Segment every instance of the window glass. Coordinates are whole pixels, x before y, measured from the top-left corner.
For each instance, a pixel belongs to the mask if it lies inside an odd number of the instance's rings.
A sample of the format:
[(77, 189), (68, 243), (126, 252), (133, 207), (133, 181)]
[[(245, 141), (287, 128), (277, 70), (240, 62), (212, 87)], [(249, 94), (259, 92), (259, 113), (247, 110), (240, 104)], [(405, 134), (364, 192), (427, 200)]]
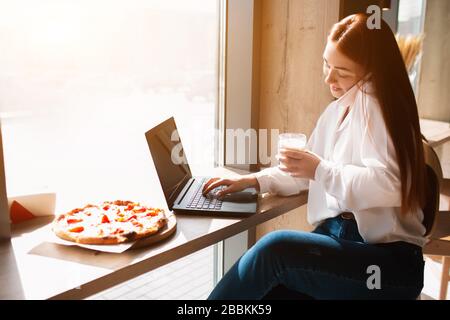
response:
[(171, 116), (175, 117), (189, 163), (194, 166), (212, 167), (214, 163), (214, 135), (218, 85), (219, 3), (211, 0), (137, 0), (133, 1), (105, 0), (0, 0), (0, 114), (2, 125), (7, 186), (8, 194), (22, 194), (30, 192), (56, 191), (58, 202), (70, 207), (94, 200), (121, 199), (148, 200), (151, 204), (153, 197), (163, 198), (145, 138), (145, 132), (155, 125)]
[(410, 67), (408, 70), (410, 80), (416, 95), (417, 93), (420, 68), (420, 62), (422, 54), (421, 47), (423, 40), (423, 27), (425, 16), (425, 7), (426, 5), (425, 0), (400, 0), (399, 4), (398, 21), (398, 37), (402, 39), (400, 47), (406, 52), (414, 52), (414, 55), (409, 54), (406, 63)]

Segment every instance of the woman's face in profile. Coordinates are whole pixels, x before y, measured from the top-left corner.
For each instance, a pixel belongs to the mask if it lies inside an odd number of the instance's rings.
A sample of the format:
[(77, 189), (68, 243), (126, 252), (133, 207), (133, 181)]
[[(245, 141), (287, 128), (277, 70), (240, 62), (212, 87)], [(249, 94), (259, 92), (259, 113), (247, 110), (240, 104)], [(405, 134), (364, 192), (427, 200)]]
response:
[(325, 77), (325, 81), (330, 87), (331, 94), (336, 98), (340, 98), (362, 78), (362, 68), (356, 63), (337, 50), (335, 42), (329, 41), (328, 42), (323, 55), (323, 70)]

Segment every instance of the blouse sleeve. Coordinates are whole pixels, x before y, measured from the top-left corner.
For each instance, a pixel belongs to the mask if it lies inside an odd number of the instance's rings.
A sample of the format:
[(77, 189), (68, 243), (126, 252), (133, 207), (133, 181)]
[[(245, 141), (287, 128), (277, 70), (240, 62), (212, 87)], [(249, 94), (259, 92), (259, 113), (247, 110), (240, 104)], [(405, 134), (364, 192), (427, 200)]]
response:
[(395, 149), (389, 136), (378, 104), (372, 99), (367, 104), (365, 120), (361, 119), (363, 135), (360, 146), (361, 161), (363, 165), (343, 164), (335, 163), (322, 159), (316, 170), (314, 180), (322, 185), (327, 193), (336, 198), (342, 207), (355, 211), (378, 207), (401, 207), (401, 186), (399, 170), (396, 160)]
[(265, 193), (267, 192), (284, 196), (288, 196), (292, 195), (297, 194), (304, 190), (307, 190), (309, 186), (309, 180), (291, 177), (290, 175), (282, 171), (277, 167), (271, 167), (254, 174), (257, 179), (260, 186), (260, 193)]

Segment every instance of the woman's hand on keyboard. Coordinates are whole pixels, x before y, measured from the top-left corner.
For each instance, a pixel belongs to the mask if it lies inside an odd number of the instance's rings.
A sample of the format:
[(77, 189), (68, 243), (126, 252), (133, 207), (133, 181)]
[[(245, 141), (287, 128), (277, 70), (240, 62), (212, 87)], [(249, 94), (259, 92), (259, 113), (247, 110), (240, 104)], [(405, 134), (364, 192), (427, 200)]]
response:
[(254, 187), (259, 192), (259, 184), (256, 178), (252, 175), (247, 175), (236, 178), (229, 178), (225, 179), (216, 177), (217, 178), (212, 178), (204, 185), (202, 193), (205, 197), (209, 192), (219, 187), (224, 186), (224, 188), (216, 193), (216, 197), (220, 198), (227, 194), (241, 191), (247, 188)]

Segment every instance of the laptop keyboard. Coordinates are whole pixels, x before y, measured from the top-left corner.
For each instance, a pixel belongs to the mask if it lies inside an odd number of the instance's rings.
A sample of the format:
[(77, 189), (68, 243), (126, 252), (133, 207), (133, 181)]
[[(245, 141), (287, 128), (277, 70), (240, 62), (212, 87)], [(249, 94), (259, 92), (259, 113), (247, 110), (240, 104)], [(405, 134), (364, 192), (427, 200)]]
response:
[[(222, 201), (218, 199), (205, 197), (202, 193), (203, 187), (207, 181), (208, 180), (203, 180), (199, 187), (191, 198), (188, 203), (187, 208), (195, 209), (220, 210), (222, 206)], [(225, 186), (221, 186), (215, 189), (215, 190), (219, 191), (220, 190), (224, 188), (225, 188)]]

